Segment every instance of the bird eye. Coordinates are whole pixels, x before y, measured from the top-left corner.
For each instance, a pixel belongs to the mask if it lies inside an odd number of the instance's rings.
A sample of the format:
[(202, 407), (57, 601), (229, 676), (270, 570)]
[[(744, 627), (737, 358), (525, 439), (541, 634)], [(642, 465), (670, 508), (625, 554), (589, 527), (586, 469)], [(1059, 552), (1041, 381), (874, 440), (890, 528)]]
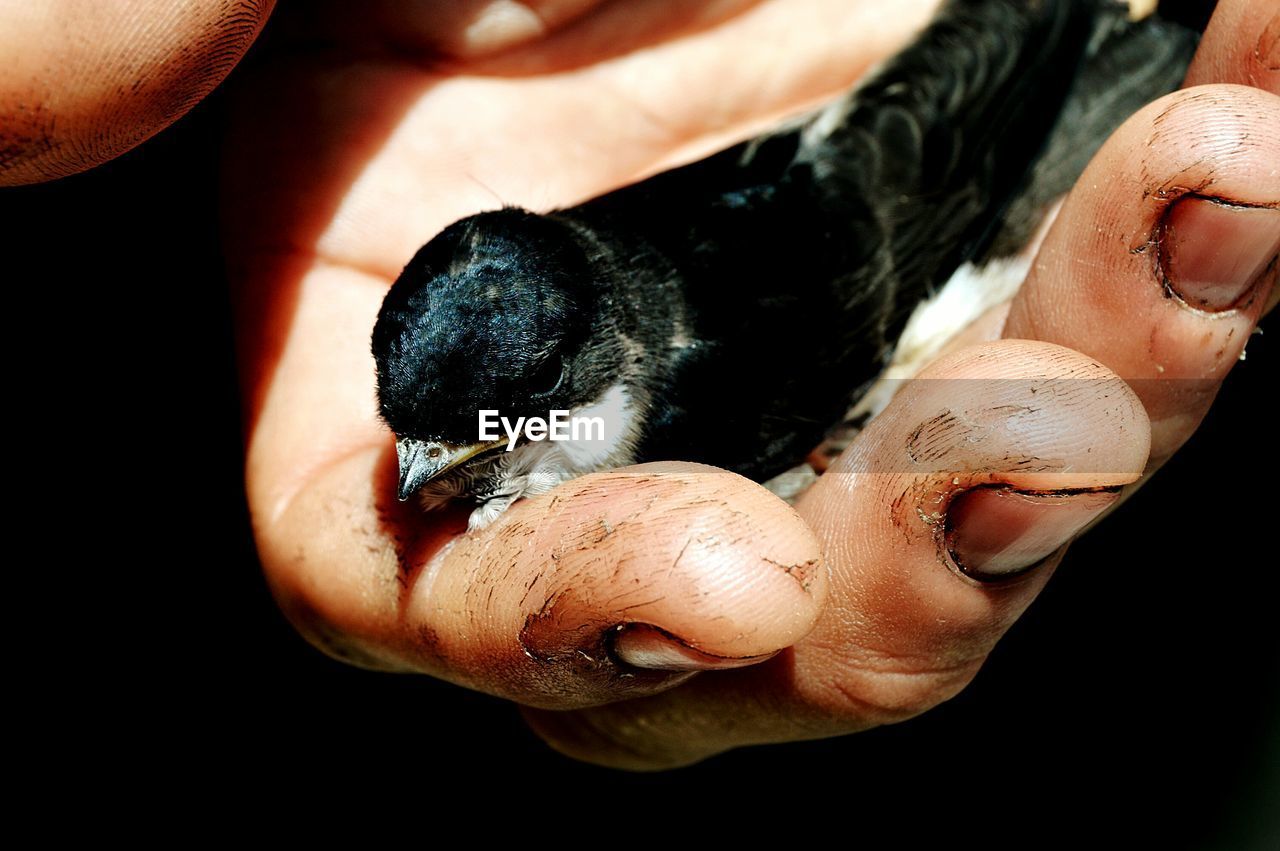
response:
[(562, 357), (552, 356), (543, 362), (528, 379), (528, 389), (532, 396), (547, 396), (560, 388), (567, 373), (567, 363)]

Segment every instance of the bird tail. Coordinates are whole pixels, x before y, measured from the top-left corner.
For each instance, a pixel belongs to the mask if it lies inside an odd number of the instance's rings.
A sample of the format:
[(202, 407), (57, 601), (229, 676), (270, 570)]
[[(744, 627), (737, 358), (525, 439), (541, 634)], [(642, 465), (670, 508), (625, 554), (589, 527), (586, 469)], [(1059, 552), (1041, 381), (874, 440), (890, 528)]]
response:
[[(918, 286), (932, 287), (934, 280), (905, 281), (895, 303), (884, 305), (892, 319), (888, 331), (894, 341), (892, 360), (882, 380), (859, 400), (849, 419), (857, 420), (884, 407), (900, 379), (916, 374), (957, 333), (983, 312), (1014, 293), (1031, 261), (1028, 248), (1053, 205), (1073, 186), (1091, 158), (1109, 135), (1135, 111), (1179, 86), (1198, 43), (1200, 22), (1176, 21), (1163, 17), (1167, 4), (1161, 4), (1161, 12), (1139, 21), (1130, 20), (1126, 6), (1108, 3), (1098, 7), (1083, 57), (1057, 117), (1023, 179), (1001, 205), (997, 198), (984, 218), (975, 219), (973, 235), (964, 252), (936, 268), (946, 285), (937, 296), (918, 303)], [(900, 334), (891, 323), (910, 313)]]
[(1026, 246), (1052, 204), (1069, 190), (1103, 142), (1130, 116), (1150, 102), (1176, 89), (1185, 75), (1200, 38), (1200, 30), (1174, 17), (1168, 3), (1162, 3), (1158, 12), (1136, 22), (1129, 19), (1122, 4), (1105, 4), (1097, 17), (1084, 62), (1045, 145), (1043, 154), (1036, 160), (1018, 191), (990, 229), (991, 239), (978, 245), (982, 262), (1016, 255)]
[(849, 303), (859, 303), (878, 316), (886, 357), (914, 306), (937, 291), (963, 263), (1027, 243), (1051, 201), (1070, 187), (1098, 146), (1129, 113), (1176, 86), (1195, 47), (1194, 35), (1157, 17), (1132, 23), (1126, 5), (1108, 0), (951, 0), (919, 38), (849, 96), (818, 114), (801, 134), (799, 148), (784, 180), (802, 187), (833, 223), (845, 218), (864, 229), (869, 216), (880, 230), (880, 256), (843, 280)]

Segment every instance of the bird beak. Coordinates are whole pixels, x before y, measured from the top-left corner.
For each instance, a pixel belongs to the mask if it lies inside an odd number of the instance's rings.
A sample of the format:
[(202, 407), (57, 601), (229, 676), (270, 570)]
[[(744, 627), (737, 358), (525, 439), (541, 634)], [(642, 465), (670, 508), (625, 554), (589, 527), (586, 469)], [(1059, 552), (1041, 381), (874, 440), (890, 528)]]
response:
[(501, 440), (464, 445), (457, 445), (404, 438), (396, 441), (399, 471), (398, 500), (405, 501), (431, 480), (483, 453), (504, 445), (505, 441)]

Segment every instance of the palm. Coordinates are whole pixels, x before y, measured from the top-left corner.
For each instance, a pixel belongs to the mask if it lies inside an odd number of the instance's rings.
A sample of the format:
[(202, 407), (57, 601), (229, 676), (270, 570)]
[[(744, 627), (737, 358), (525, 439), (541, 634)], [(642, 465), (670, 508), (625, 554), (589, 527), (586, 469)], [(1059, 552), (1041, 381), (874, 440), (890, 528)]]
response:
[(386, 453), (388, 432), (378, 423), (368, 335), (385, 289), (417, 247), (454, 219), (503, 203), (543, 209), (574, 203), (663, 167), (723, 146), (769, 121), (846, 87), (872, 63), (895, 49), (928, 14), (933, 0), (904, 5), (863, 4), (852, 14), (843, 0), (809, 0), (786, 4), (705, 2), (681, 8), (682, 19), (672, 25), (672, 3), (642, 1), (611, 6), (546, 41), (492, 59), (432, 66), (428, 56), (340, 47), (316, 53), (287, 46), (265, 59), (237, 93), (227, 164), (227, 212), (234, 276), (255, 323), (244, 340), (252, 438), (250, 486), (277, 512), (336, 464), (359, 476)]

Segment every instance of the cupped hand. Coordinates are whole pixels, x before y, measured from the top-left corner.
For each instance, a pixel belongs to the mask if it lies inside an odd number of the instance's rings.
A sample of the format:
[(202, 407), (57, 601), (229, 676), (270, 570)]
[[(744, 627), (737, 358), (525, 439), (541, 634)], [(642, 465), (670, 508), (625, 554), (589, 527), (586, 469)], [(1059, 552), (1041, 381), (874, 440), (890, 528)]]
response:
[(227, 139), (225, 226), (238, 307), (247, 422), (249, 502), (266, 575), (285, 612), (305, 635), (338, 658), (380, 669), (426, 673), (528, 704), (531, 724), (555, 747), (586, 760), (641, 769), (679, 765), (740, 744), (837, 735), (912, 716), (956, 693), (1048, 579), (1070, 539), (1120, 500), (1191, 434), (1262, 313), (1274, 280), (1280, 209), (1279, 25), (1266, 0), (1223, 2), (1188, 82), (1222, 84), (1175, 93), (1134, 116), (1106, 145), (1063, 207), (1018, 298), (907, 386), (793, 509), (745, 479), (690, 464), (649, 465), (588, 476), (515, 506), (489, 528), (463, 536), (465, 510), (428, 516), (395, 501), (393, 440), (377, 419), (369, 333), (384, 290), (416, 248), (455, 218), (506, 203), (541, 209), (567, 205), (722, 146), (843, 89), (906, 41), (933, 11), (934, 0), (859, 5), (837, 0), (662, 2), (369, 3), (356, 19), (342, 3), (300, 4), (278, 10), (274, 36), (237, 82)]

